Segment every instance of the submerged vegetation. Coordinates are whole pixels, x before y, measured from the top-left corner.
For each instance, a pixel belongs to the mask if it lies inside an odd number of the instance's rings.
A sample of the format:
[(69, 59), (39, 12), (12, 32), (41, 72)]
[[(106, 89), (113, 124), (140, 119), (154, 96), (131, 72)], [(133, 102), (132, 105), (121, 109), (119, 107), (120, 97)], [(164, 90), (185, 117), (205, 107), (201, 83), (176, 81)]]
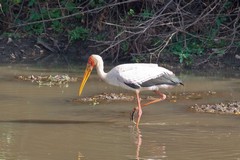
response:
[(81, 49), (77, 57), (82, 57), (89, 53), (89, 51), (99, 54), (113, 62), (123, 61), (142, 62), (170, 62), (178, 63), (188, 67), (195, 67), (203, 65), (213, 59), (218, 60), (222, 58), (230, 57), (239, 63), (238, 54), (240, 45), (239, 41), (240, 37), (240, 9), (239, 1), (233, 0), (210, 1), (204, 0), (196, 1), (192, 0), (182, 1), (177, 1), (173, 0), (167, 1), (150, 1), (128, 0), (124, 1), (82, 0), (77, 1), (69, 0), (50, 1), (46, 0), (41, 1), (35, 0), (10, 0), (6, 1), (0, 0), (0, 24), (1, 33), (3, 37), (17, 38), (29, 36), (36, 37), (42, 41), (46, 41), (43, 46), (52, 52), (59, 52), (66, 58), (68, 55), (69, 47), (75, 45)]
[(227, 114), (231, 114), (240, 115), (240, 101), (235, 101), (226, 103), (221, 102), (223, 103), (210, 104), (206, 104), (200, 105), (196, 104), (190, 108), (192, 110), (197, 112), (210, 113)]
[(68, 83), (71, 82), (76, 82), (78, 80), (77, 77), (71, 77), (67, 75), (53, 75), (55, 76), (51, 75), (31, 75), (27, 76), (23, 75), (20, 75), (16, 77), (17, 79), (26, 81), (30, 81), (35, 83), (39, 85), (40, 86), (50, 86), (48, 87), (55, 86), (68, 87)]

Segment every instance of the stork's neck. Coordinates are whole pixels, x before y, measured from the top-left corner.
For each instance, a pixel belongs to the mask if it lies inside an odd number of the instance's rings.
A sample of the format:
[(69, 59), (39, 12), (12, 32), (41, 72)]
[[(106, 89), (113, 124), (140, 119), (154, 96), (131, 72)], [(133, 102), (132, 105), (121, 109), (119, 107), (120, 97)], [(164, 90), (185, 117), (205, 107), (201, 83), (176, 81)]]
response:
[(99, 62), (96, 64), (96, 68), (98, 76), (103, 80), (107, 79), (106, 78), (107, 73), (104, 72), (104, 64), (102, 59), (97, 61)]

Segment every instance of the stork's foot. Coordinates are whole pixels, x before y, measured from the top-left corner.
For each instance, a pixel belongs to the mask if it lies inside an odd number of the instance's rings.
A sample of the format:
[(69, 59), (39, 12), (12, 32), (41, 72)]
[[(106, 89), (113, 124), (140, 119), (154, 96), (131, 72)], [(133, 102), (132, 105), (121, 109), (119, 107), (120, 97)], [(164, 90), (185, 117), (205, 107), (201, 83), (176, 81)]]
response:
[(130, 119), (133, 123), (137, 124), (136, 123), (134, 120), (134, 116), (137, 109), (136, 107), (134, 108), (133, 108), (132, 112), (130, 114)]
[[(136, 126), (138, 128), (142, 114), (142, 112), (141, 107), (139, 110), (139, 107), (134, 107), (136, 108), (133, 108), (132, 112), (130, 114), (130, 119)], [(136, 111), (138, 114), (137, 120), (135, 123), (135, 115)]]

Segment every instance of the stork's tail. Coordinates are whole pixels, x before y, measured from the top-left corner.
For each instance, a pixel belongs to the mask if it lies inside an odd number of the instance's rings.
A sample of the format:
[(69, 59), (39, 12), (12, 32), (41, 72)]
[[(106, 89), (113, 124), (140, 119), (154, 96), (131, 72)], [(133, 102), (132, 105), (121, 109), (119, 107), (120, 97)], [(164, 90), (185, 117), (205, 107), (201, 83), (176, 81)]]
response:
[(177, 85), (183, 85), (184, 86), (183, 82), (177, 77), (174, 75), (172, 75), (171, 78), (170, 78), (173, 83)]

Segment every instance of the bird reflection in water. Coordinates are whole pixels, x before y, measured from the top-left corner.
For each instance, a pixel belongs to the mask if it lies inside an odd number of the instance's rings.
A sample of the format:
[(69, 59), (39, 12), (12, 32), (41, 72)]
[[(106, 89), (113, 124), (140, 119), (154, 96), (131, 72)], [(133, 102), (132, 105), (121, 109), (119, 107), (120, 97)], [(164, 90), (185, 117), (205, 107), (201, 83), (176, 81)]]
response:
[[(136, 127), (132, 126), (131, 127), (131, 134), (133, 137), (134, 144), (136, 145), (136, 149), (135, 158), (133, 158), (137, 160), (146, 159), (152, 159), (150, 160), (158, 159), (162, 159), (167, 158), (166, 151), (166, 146), (164, 145), (156, 145), (156, 143), (152, 142), (149, 143), (145, 142), (145, 146), (142, 146), (143, 141), (142, 137), (143, 137), (140, 129)], [(147, 151), (155, 155), (143, 156), (141, 157), (140, 153), (141, 149), (141, 147), (147, 148)]]

